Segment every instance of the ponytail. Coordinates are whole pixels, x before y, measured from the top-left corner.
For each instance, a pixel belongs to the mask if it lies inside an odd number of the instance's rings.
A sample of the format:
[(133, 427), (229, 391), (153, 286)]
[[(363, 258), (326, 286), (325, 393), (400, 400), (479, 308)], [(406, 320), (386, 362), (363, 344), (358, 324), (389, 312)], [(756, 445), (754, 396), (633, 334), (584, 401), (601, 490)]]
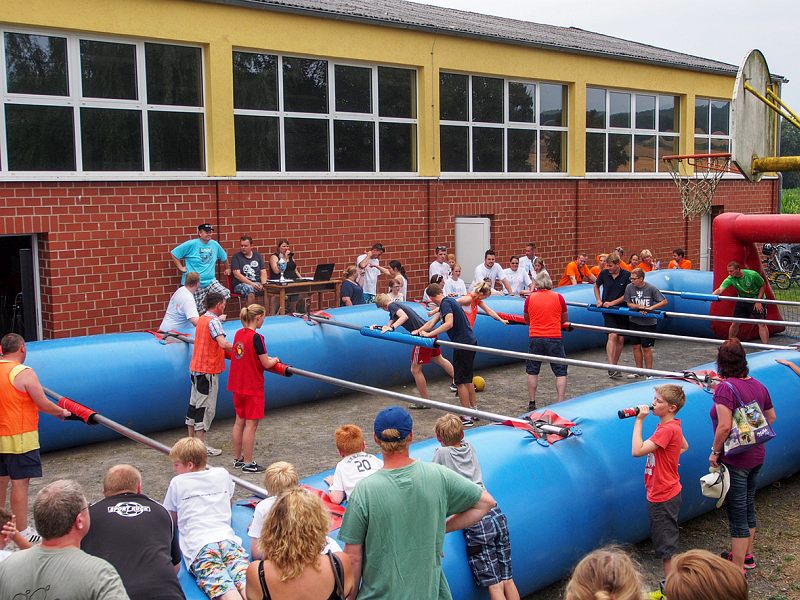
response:
[(240, 319), (243, 325), (251, 325), (258, 317), (266, 314), (266, 309), (262, 306), (258, 304), (251, 304), (241, 309), (240, 314)]

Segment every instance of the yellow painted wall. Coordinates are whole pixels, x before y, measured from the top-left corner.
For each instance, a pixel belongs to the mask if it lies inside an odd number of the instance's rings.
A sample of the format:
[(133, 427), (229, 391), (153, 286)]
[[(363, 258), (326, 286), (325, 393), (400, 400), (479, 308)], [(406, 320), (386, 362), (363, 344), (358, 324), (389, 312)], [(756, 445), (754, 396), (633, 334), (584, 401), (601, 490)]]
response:
[(442, 70), (567, 83), (569, 90), (569, 175), (584, 176), (585, 154), (585, 89), (587, 85), (638, 91), (660, 92), (681, 95), (681, 150), (691, 152), (695, 97), (731, 98), (733, 77), (550, 51), (401, 29), (186, 0), (2, 0), (1, 24), (51, 30), (199, 44), (205, 47), (205, 75), (207, 123), (208, 171), (211, 176), (231, 176), (235, 174), (231, 49), (250, 49), (341, 60), (406, 66), (418, 68), (419, 173), (424, 176), (439, 175), (438, 140), (438, 73)]

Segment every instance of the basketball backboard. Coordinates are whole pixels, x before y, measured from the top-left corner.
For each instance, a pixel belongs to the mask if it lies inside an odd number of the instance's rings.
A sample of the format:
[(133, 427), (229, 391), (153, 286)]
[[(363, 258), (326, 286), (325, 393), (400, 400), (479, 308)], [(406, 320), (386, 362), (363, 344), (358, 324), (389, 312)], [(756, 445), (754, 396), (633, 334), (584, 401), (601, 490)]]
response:
[(762, 96), (767, 96), (767, 89), (771, 82), (769, 69), (765, 58), (759, 50), (755, 49), (748, 53), (738, 72), (734, 87), (731, 105), (732, 120), (731, 139), (731, 149), (732, 161), (751, 182), (759, 181), (763, 173), (753, 170), (753, 158), (775, 157), (776, 139), (776, 124), (777, 114), (754, 94), (745, 88), (746, 83)]

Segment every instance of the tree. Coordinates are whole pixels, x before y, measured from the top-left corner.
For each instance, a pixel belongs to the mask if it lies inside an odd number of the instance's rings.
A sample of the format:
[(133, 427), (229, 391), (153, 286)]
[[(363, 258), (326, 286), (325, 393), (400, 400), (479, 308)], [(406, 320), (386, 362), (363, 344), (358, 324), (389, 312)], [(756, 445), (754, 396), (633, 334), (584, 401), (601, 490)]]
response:
[[(799, 129), (784, 119), (781, 119), (780, 140), (781, 156), (800, 156), (800, 129)], [(794, 188), (800, 188), (800, 172), (783, 172), (783, 186), (785, 189)]]

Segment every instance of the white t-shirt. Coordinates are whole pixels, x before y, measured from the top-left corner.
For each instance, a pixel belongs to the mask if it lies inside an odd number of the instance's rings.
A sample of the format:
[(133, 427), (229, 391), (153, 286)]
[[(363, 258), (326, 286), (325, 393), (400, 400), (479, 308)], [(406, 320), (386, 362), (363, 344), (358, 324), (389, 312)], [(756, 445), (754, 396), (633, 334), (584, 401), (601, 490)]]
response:
[(459, 297), (463, 296), (467, 294), (466, 285), (462, 279), (454, 280), (451, 278), (445, 279), (443, 290), (446, 296), (450, 296)]
[[(400, 274), (399, 273), (396, 277), (399, 277), (402, 281), (402, 285), (400, 290), (400, 294), (404, 297), (403, 298), (407, 297), (407, 291), (408, 283), (407, 279)], [(391, 296), (391, 286), (389, 286), (387, 292)], [(390, 277), (390, 283), (392, 278), (396, 278), (394, 277)], [(397, 301), (396, 299), (392, 301)]]
[[(515, 273), (511, 268), (504, 269), (504, 275), (511, 287), (513, 294), (518, 295), (523, 290), (528, 290), (531, 283), (531, 279), (527, 272), (523, 270), (520, 265)], [(504, 287), (504, 294), (508, 293)]]
[(474, 269), (474, 276), (472, 284), (473, 288), (479, 283), (485, 279), (489, 280), (490, 285), (493, 289), (497, 280), (501, 280), (504, 276), (502, 267), (496, 262), (490, 269), (485, 266), (485, 263), (481, 263)]
[[(362, 287), (364, 293), (375, 295), (377, 294), (377, 279), (380, 273), (381, 273), (379, 269), (371, 267), (370, 265), (378, 266), (380, 262), (378, 258), (371, 258), (363, 272), (361, 271), (357, 279)], [(356, 268), (368, 256), (366, 253), (359, 256), (356, 260)]]
[(336, 466), (332, 482), (329, 489), (332, 491), (343, 491), (348, 499), (354, 488), (359, 481), (375, 473), (383, 467), (383, 462), (373, 455), (365, 452), (359, 452), (344, 457)]
[(214, 467), (207, 470), (176, 475), (170, 482), (163, 504), (168, 511), (177, 512), (180, 547), (188, 568), (204, 545), (225, 540), (231, 540), (241, 545), (241, 540), (231, 528), (231, 501), (234, 491), (234, 484), (227, 470), (220, 467)]
[(446, 262), (441, 263), (437, 261), (433, 261), (429, 267), (428, 282), (435, 275), (441, 275), (443, 278), (445, 280), (449, 278), (451, 271), (450, 265)]
[(528, 273), (530, 277), (533, 277), (534, 270), (533, 269), (533, 261), (538, 257), (536, 256), (532, 259), (528, 259), (527, 255), (523, 255), (519, 257), (519, 270), (522, 270)]
[(167, 332), (174, 330), (193, 334), (195, 326), (188, 320), (199, 316), (195, 300), (193, 294), (185, 286), (181, 286), (178, 290), (175, 291), (170, 299), (165, 315), (159, 327), (159, 331)]
[[(260, 501), (255, 508), (253, 519), (248, 529), (248, 536), (257, 540), (261, 535), (264, 525), (269, 514), (277, 499), (274, 495)], [(342, 548), (336, 541), (328, 536), (326, 536), (326, 545), (322, 552), (324, 554), (329, 551), (334, 552), (341, 552)]]

